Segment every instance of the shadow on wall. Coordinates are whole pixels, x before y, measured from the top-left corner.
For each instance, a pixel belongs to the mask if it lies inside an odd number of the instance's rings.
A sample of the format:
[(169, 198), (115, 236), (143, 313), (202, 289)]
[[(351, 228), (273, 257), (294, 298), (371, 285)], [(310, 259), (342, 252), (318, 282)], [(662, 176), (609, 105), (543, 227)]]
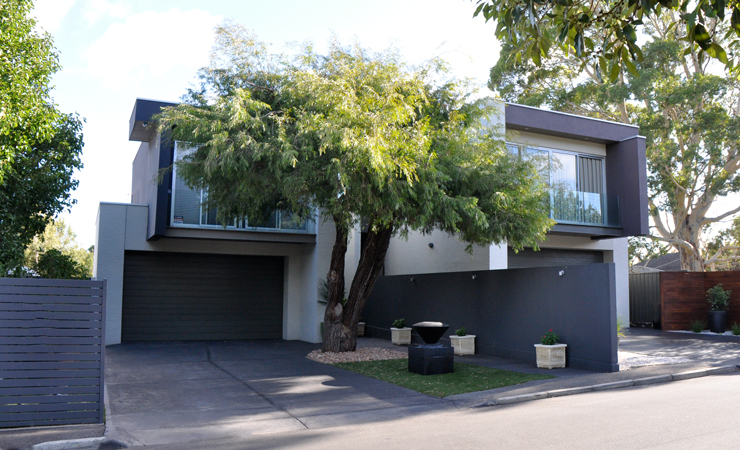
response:
[(450, 324), (450, 331), (464, 326), (468, 333), (476, 335), (476, 353), (508, 358), (535, 363), (534, 344), (539, 343), (541, 335), (550, 329), (554, 330), (568, 347), (567, 364), (572, 367), (604, 372), (618, 371), (617, 352), (615, 267), (613, 263), (574, 266), (391, 276), (380, 277), (363, 312), (368, 334), (389, 339), (389, 329), (394, 319), (403, 318), (410, 324), (424, 320), (439, 321)]

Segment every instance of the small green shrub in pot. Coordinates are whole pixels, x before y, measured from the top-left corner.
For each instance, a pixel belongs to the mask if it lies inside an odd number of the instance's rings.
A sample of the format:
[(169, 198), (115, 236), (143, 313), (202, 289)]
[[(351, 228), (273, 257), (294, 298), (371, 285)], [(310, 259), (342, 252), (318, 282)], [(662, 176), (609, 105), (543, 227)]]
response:
[(731, 331), (733, 335), (740, 335), (740, 324), (736, 323), (738, 322), (733, 322), (730, 327)]
[(397, 319), (393, 321), (392, 327), (397, 328), (405, 328), (406, 325), (405, 320), (406, 319), (400, 318), (402, 319)]
[(460, 337), (467, 335), (466, 330), (463, 326), (455, 331), (455, 334), (458, 336), (462, 336)]
[(731, 291), (723, 289), (721, 283), (707, 290), (707, 299), (710, 304), (710, 311), (727, 311), (729, 306), (730, 297)]
[(541, 338), (541, 344), (544, 345), (554, 345), (559, 343), (559, 336), (554, 333), (552, 329), (549, 330), (549, 331), (544, 334)]
[(691, 331), (695, 333), (701, 333), (707, 326), (707, 322), (703, 320), (694, 320), (690, 322), (689, 326)]

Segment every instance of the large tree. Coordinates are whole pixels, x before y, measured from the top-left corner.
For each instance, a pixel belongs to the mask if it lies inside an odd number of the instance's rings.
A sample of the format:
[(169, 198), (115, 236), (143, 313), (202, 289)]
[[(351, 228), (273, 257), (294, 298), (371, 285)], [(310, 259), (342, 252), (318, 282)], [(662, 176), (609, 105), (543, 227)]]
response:
[(24, 266), (24, 252), (35, 236), (43, 232), (47, 224), (56, 215), (76, 203), (71, 197), (71, 192), (79, 183), (73, 177), (74, 171), (83, 167), (80, 158), (83, 145), (82, 136), (82, 121), (75, 115), (61, 115), (53, 125), (56, 131), (51, 139), (20, 149), (11, 163), (6, 163), (6, 173), (0, 184), (0, 276), (15, 275), (22, 275)]
[(49, 140), (55, 132), (54, 127), (59, 114), (50, 101), (50, 78), (59, 68), (58, 59), (50, 36), (37, 30), (35, 20), (29, 15), (34, 3), (30, 0), (0, 0), (0, 182), (4, 177), (16, 155), (20, 153), (28, 153), (35, 144)]
[(68, 224), (62, 218), (49, 222), (43, 232), (35, 237), (25, 250), (25, 266), (45, 278), (76, 278), (85, 279), (92, 277), (93, 261), (94, 252), (80, 247), (76, 240), (76, 234)]
[[(361, 311), (383, 266), (391, 237), (414, 230), (426, 232), (439, 228), (474, 246), (505, 242), (515, 247), (536, 246), (550, 225), (543, 187), (536, 179), (531, 163), (518, 160), (506, 152), (494, 119), (495, 109), (491, 101), (470, 102), (465, 84), (444, 79), (440, 60), (417, 68), (407, 67), (395, 52), (369, 53), (358, 46), (344, 47), (332, 41), (326, 54), (316, 54), (309, 45), (293, 57), (273, 53), (240, 25), (229, 23), (217, 28), (211, 64), (200, 71), (201, 87), (188, 93), (183, 104), (164, 111), (159, 118), (160, 131), (190, 144), (195, 150), (178, 163), (178, 173), (191, 187), (208, 189), (208, 207), (216, 207), (222, 223), (241, 217), (259, 220), (275, 209), (292, 211), (298, 219), (311, 219), (318, 209), (320, 219), (332, 222), (336, 232), (327, 279), (328, 298), (324, 320), (323, 348), (327, 351), (353, 351), (356, 346), (356, 329)], [(345, 270), (348, 238), (360, 221), (366, 222), (369, 231), (345, 302)]]
[[(600, 59), (585, 59), (557, 48), (538, 63), (518, 59), (516, 45), (505, 44), (500, 60), (491, 72), (491, 85), (506, 99), (578, 114), (638, 125), (646, 138), (649, 173), (650, 212), (654, 226), (651, 232), (653, 238), (669, 244), (680, 253), (683, 270), (704, 271), (704, 241), (709, 227), (736, 214), (740, 208), (730, 208), (713, 216), (707, 214), (717, 199), (740, 190), (740, 85), (736, 75), (715, 60), (704, 59), (687, 35), (688, 31), (681, 18), (670, 10), (658, 15), (650, 15), (643, 27), (642, 59), (631, 72), (617, 68), (616, 82), (612, 82), (601, 74), (610, 70)], [(602, 42), (610, 36), (602, 28), (583, 30), (591, 42)], [(715, 41), (725, 42), (715, 34)]]

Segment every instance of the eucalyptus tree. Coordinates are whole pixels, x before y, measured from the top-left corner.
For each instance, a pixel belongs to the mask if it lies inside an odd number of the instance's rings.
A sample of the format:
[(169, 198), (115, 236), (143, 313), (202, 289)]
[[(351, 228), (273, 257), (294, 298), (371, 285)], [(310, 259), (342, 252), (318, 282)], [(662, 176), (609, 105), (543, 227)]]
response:
[[(649, 174), (650, 214), (653, 222), (652, 237), (667, 244), (680, 253), (683, 270), (704, 271), (704, 242), (708, 227), (731, 217), (740, 211), (740, 206), (710, 216), (709, 211), (718, 199), (740, 190), (740, 83), (736, 74), (716, 60), (703, 57), (688, 34), (690, 30), (672, 10), (650, 16), (643, 27), (642, 61), (635, 63), (634, 70), (617, 69), (615, 82), (602, 75), (611, 69), (600, 58), (585, 58), (557, 49), (539, 63), (518, 59), (515, 45), (505, 44), (501, 58), (491, 72), (490, 86), (498, 90), (505, 99), (536, 106), (546, 106), (558, 110), (637, 125), (646, 137)], [(586, 35), (593, 43), (609, 39), (609, 34), (601, 29), (590, 29)], [(714, 43), (724, 44), (722, 26), (718, 21)], [(735, 55), (730, 65), (735, 64), (740, 55)]]
[[(333, 40), (325, 54), (318, 54), (308, 45), (292, 56), (276, 54), (240, 25), (228, 23), (218, 27), (210, 65), (200, 70), (200, 87), (190, 90), (181, 105), (164, 110), (158, 118), (160, 132), (170, 133), (173, 139), (189, 142), (195, 150), (177, 164), (178, 172), (191, 187), (208, 188), (208, 207), (215, 207), (222, 223), (241, 217), (262, 218), (276, 209), (291, 211), (298, 220), (315, 216), (332, 223), (336, 231), (327, 278), (328, 296), (324, 320), (323, 348), (327, 351), (353, 351), (356, 346), (356, 329), (361, 311), (383, 267), (386, 252), (393, 235), (440, 229), (472, 245), (505, 242), (517, 248), (536, 245), (551, 224), (546, 207), (544, 187), (535, 179), (533, 166), (508, 155), (492, 122), (493, 106), (490, 101), (470, 101), (465, 84), (445, 78), (440, 60), (412, 69), (394, 52), (371, 53), (357, 46), (344, 47)], [(345, 300), (345, 257), (350, 233), (362, 221), (368, 225), (368, 235)]]

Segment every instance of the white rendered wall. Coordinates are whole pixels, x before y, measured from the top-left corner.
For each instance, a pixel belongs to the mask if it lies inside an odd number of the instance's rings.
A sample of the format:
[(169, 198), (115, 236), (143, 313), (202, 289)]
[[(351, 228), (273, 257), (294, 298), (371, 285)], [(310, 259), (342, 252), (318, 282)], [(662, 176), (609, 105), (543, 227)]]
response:
[[(385, 266), (385, 275), (419, 274), (424, 273), (451, 272), (485, 270), (489, 270), (491, 265), (489, 248), (474, 245), (472, 255), (465, 251), (467, 244), (460, 241), (444, 232), (436, 230), (427, 236), (420, 233), (410, 233), (407, 240), (397, 236), (391, 240), (386, 257)], [(433, 248), (429, 247), (430, 242), (434, 244)]]
[(524, 131), (507, 131), (507, 141), (537, 147), (587, 154), (606, 157), (606, 145), (590, 142), (570, 139), (552, 136), (541, 135)]
[(285, 272), (283, 320), (283, 338), (289, 340), (301, 340), (318, 343), (319, 337), (315, 325), (318, 321), (316, 305), (317, 279), (317, 244), (293, 244), (227, 241), (199, 239), (181, 239), (163, 238), (157, 241), (146, 241), (146, 229), (149, 207), (137, 205), (101, 203), (99, 207), (95, 251), (94, 278), (108, 280), (106, 332), (106, 345), (121, 343), (122, 294), (124, 254), (126, 250), (248, 255), (285, 256)]

